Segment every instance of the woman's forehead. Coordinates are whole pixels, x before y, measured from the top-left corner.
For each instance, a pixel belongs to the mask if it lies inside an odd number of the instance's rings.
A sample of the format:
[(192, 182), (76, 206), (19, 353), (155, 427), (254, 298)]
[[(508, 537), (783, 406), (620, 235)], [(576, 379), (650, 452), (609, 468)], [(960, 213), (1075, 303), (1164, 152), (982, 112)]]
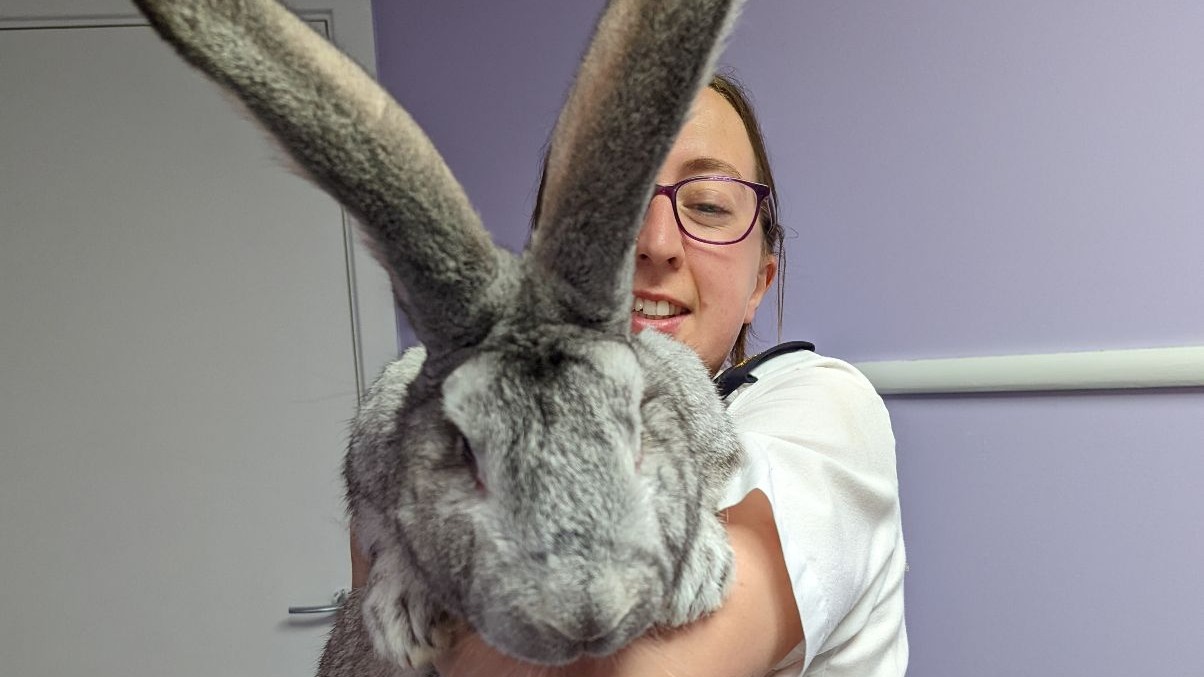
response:
[(743, 122), (733, 107), (718, 93), (708, 88), (704, 90), (695, 101), (684, 125), (664, 165), (662, 175), (667, 171), (681, 179), (691, 175), (712, 174), (728, 175), (755, 181), (756, 168), (754, 152)]

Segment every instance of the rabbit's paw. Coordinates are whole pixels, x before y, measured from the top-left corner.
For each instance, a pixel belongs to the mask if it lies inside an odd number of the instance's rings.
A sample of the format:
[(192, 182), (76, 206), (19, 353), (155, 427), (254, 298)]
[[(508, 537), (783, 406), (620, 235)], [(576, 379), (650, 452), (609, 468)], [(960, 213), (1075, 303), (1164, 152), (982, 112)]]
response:
[(424, 668), (430, 666), (435, 658), (451, 647), (454, 640), (454, 625), (445, 610), (433, 602), (412, 577), (408, 569), (396, 558), (381, 557), (374, 563), (369, 588), (363, 603), (364, 620), (376, 652), (384, 659), (405, 668)]

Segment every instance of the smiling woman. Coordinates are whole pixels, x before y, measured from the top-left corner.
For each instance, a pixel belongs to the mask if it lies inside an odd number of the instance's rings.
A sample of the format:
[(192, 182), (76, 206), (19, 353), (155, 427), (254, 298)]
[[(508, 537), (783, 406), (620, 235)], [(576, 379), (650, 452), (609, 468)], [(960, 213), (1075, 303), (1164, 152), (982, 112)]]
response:
[[(777, 191), (759, 123), (743, 88), (732, 76), (716, 74), (696, 101), (687, 120), (657, 178), (657, 184), (637, 244), (637, 270), (634, 281), (633, 330), (651, 327), (672, 335), (694, 348), (714, 374), (724, 365), (744, 362), (752, 319), (767, 290), (785, 269), (784, 231), (778, 219)], [(733, 275), (753, 285), (742, 305), (744, 318), (733, 337), (709, 337), (707, 327), (732, 324), (723, 320), (731, 313), (731, 303), (722, 303), (720, 288), (734, 280)], [(713, 216), (702, 217), (707, 207), (698, 203), (710, 190), (725, 193), (726, 201), (712, 210), (726, 205), (734, 217), (722, 223), (738, 232), (732, 236), (716, 237)], [(541, 179), (531, 223), (538, 223), (546, 181)], [(777, 311), (780, 328), (784, 287), (779, 281)], [(688, 250), (702, 280), (694, 280), (694, 270), (686, 264)], [(697, 283), (719, 293), (706, 295), (705, 306)], [(696, 312), (703, 318), (683, 317)], [(689, 295), (693, 305), (679, 296)], [(751, 274), (741, 276), (741, 267)], [(717, 353), (725, 342), (729, 347)], [(668, 274), (676, 269), (681, 276)], [(688, 339), (693, 334), (699, 344)]]
[[(736, 235), (723, 244), (701, 241), (685, 224), (700, 220), (692, 215), (687, 193), (678, 187), (675, 200), (660, 189), (650, 204), (636, 244), (635, 301), (665, 302), (678, 311), (674, 314), (633, 312), (632, 330), (657, 329), (694, 348), (713, 374), (718, 371), (743, 337), (777, 271), (777, 257), (763, 228), (751, 228), (770, 189), (762, 183), (760, 192), (747, 184), (726, 182), (741, 189), (743, 209), (737, 213)], [(706, 177), (759, 180), (758, 163), (744, 120), (712, 85), (701, 93), (658, 175), (658, 185), (691, 186), (688, 181), (699, 178), (700, 169)], [(731, 81), (715, 79), (730, 86)]]

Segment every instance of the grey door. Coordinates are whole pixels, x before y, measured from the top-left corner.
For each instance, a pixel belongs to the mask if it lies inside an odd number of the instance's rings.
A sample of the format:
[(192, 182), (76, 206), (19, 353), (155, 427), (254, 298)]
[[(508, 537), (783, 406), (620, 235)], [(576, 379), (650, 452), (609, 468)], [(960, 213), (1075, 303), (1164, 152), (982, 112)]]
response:
[[(386, 277), (358, 249), (339, 205), (280, 166), (279, 155), (212, 85), (185, 67), (121, 1), (7, 2), (0, 12), (0, 674), (187, 677), (309, 675), (327, 628), (324, 618), (298, 623), (285, 613), (290, 604), (320, 604), (348, 582), (347, 546), (338, 469), (358, 390), (395, 351), (394, 324)], [(369, 0), (335, 0), (317, 17), (338, 17), (342, 44), (360, 55), (372, 55)]]

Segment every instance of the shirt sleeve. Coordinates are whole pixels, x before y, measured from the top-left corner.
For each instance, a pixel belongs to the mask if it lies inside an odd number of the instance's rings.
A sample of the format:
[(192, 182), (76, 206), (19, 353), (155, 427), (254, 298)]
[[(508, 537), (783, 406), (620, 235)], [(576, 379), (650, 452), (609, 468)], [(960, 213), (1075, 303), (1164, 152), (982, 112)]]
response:
[(770, 501), (806, 638), (774, 670), (801, 663), (800, 675), (828, 645), (836, 645), (858, 631), (854, 610), (872, 607), (901, 542), (901, 535), (894, 439), (884, 402), (864, 376), (845, 362), (807, 352), (776, 358), (752, 373), (759, 380), (743, 387), (728, 398), (728, 408), (747, 456), (744, 468), (731, 483), (722, 508), (738, 503), (753, 490), (761, 490)]

